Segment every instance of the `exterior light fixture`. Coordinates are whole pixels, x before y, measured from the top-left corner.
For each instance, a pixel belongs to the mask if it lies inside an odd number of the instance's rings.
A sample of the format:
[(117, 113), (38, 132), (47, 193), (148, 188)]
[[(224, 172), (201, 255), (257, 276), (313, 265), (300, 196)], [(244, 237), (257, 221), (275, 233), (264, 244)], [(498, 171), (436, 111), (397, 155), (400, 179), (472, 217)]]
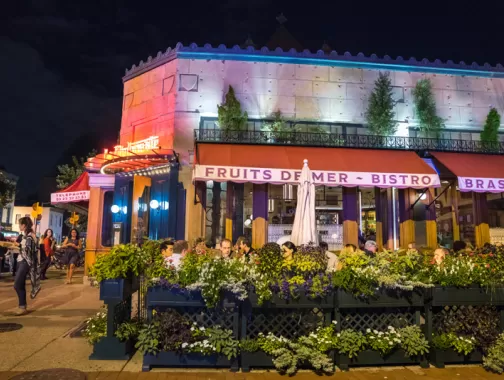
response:
[(120, 207), (117, 205), (112, 205), (111, 207), (111, 211), (113, 214), (117, 214), (120, 210)]
[(127, 214), (127, 206), (123, 206), (122, 208), (122, 212), (125, 214)]
[(155, 210), (156, 208), (157, 210), (159, 206), (159, 202), (156, 200), (151, 200), (150, 203), (150, 207)]
[(427, 194), (425, 192), (421, 194), (420, 198), (421, 200), (425, 200), (427, 198)]
[(161, 209), (164, 210), (168, 210), (169, 208), (169, 202), (165, 201), (161, 202)]

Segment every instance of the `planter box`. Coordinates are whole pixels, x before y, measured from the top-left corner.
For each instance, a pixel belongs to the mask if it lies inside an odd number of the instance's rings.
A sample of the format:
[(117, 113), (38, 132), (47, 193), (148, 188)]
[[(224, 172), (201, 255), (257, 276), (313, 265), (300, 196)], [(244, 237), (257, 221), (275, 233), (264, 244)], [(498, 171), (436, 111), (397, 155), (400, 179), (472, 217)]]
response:
[(135, 351), (134, 342), (130, 340), (130, 341), (123, 342), (119, 341), (116, 337), (105, 337), (93, 345), (93, 351), (89, 358), (91, 360), (129, 360)]
[(105, 301), (105, 303), (112, 302), (121, 302), (134, 293), (139, 290), (139, 280), (138, 276), (133, 278), (123, 279), (122, 278), (114, 279), (103, 280), (100, 284), (100, 300)]
[(432, 306), (470, 305), (474, 306), (481, 305), (504, 305), (504, 287), (498, 287), (493, 289), (489, 288), (488, 289), (477, 286), (473, 286), (465, 288), (445, 287), (436, 286), (430, 290), (430, 298)]
[[(171, 307), (206, 307), (205, 302), (200, 292), (198, 291), (190, 291), (186, 289), (172, 289), (160, 286), (148, 287), (146, 296), (147, 302), (147, 307), (150, 308), (162, 306)], [(225, 293), (222, 298), (222, 306), (226, 308), (231, 308), (235, 307), (236, 303), (232, 295)]]
[(241, 355), (241, 367), (243, 372), (249, 372), (251, 368), (275, 368), (273, 362), (273, 358), (261, 350), (256, 352), (241, 352), (240, 357)]
[(225, 357), (218, 355), (210, 355), (206, 356), (197, 353), (183, 354), (171, 351), (169, 352), (159, 352), (157, 355), (145, 354), (143, 360), (142, 371), (146, 372), (155, 367), (174, 368), (230, 368), (230, 370), (234, 372), (238, 371), (239, 367), (237, 358), (229, 360)]
[[(273, 358), (269, 355), (260, 350), (256, 352), (241, 352), (241, 364), (242, 372), (250, 372), (250, 368), (269, 369), (274, 369)], [(312, 366), (308, 363), (307, 363), (300, 366), (299, 369), (313, 370)], [(334, 352), (332, 351), (328, 355), (334, 362)]]
[(307, 308), (311, 309), (316, 308), (334, 308), (334, 298), (332, 293), (325, 296), (319, 299), (312, 299), (308, 298), (305, 294), (301, 294), (299, 298), (286, 300), (282, 298), (278, 295), (274, 294), (271, 300), (263, 302), (262, 306), (258, 304), (258, 295), (253, 291), (249, 291), (249, 299), (250, 303), (253, 308)]
[(428, 365), (427, 361), (419, 357), (413, 357), (413, 358), (405, 356), (405, 352), (399, 349), (384, 357), (377, 351), (367, 350), (360, 352), (357, 357), (351, 358), (341, 354), (336, 354), (336, 365), (342, 370), (347, 370), (351, 366), (369, 366), (392, 365), (410, 365), (419, 364), (423, 367), (427, 367)]
[(471, 364), (482, 363), (483, 359), (483, 355), (481, 351), (476, 350), (467, 355), (460, 354), (451, 349), (445, 351), (437, 349), (432, 349), (429, 356), (431, 363), (437, 368), (444, 368), (445, 364)]
[(342, 289), (337, 289), (336, 294), (336, 308), (362, 308), (385, 307), (424, 307), (424, 295), (422, 291), (405, 291), (390, 289), (379, 288), (376, 292), (376, 296), (374, 297), (358, 298)]

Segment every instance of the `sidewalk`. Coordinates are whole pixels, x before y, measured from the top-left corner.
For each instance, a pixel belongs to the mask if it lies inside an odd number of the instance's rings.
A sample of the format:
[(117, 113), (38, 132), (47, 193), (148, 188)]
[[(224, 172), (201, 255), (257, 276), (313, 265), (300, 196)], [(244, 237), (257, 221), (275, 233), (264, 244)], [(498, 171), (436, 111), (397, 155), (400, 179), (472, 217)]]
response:
[[(68, 377), (60, 376), (36, 377), (28, 372), (59, 368), (65, 368), (85, 372), (88, 380), (104, 379), (133, 380), (151, 379), (156, 380), (210, 380), (254, 380), (287, 379), (275, 372), (257, 371), (250, 373), (231, 373), (225, 370), (154, 370), (148, 373), (141, 373), (142, 356), (138, 352), (130, 361), (90, 361), (88, 358), (92, 350), (83, 337), (70, 338), (70, 333), (80, 326), (84, 320), (95, 313), (101, 306), (98, 294), (98, 289), (82, 284), (82, 271), (76, 274), (73, 285), (63, 285), (65, 272), (50, 271), (48, 281), (43, 281), (43, 288), (35, 301), (28, 300), (28, 308), (34, 311), (28, 315), (17, 318), (11, 314), (17, 309), (17, 299), (13, 286), (13, 277), (9, 274), (1, 274), (0, 279), (0, 324), (7, 323), (21, 324), (22, 328), (16, 331), (0, 332), (0, 380), (12, 379), (22, 374), (25, 379), (79, 380), (79, 376)], [(417, 367), (376, 368), (355, 370), (345, 373), (338, 372), (332, 376), (322, 377), (346, 380), (400, 380), (467, 379), (502, 379), (502, 376), (491, 374), (479, 366), (465, 366), (442, 369), (421, 369)], [(311, 372), (300, 372), (293, 379), (300, 380), (313, 379), (320, 377)]]

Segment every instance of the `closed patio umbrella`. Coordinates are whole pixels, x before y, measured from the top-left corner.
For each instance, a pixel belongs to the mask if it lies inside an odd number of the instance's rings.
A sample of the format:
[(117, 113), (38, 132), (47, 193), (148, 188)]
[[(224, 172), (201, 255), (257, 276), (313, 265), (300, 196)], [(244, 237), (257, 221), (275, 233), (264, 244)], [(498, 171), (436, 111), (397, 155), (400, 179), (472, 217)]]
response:
[(315, 187), (312, 178), (312, 173), (308, 165), (308, 160), (305, 159), (299, 182), (296, 211), (294, 221), (291, 237), (291, 241), (298, 246), (303, 244), (307, 244), (311, 242), (318, 245), (318, 236), (315, 217)]

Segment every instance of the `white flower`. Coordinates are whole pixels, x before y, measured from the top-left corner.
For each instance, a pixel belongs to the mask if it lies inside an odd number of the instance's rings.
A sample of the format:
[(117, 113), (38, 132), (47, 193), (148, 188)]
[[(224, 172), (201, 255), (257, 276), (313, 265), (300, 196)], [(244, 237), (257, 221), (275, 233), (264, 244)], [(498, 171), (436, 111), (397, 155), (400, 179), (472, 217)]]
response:
[(391, 346), (395, 344), (393, 342), (389, 342), (389, 346), (390, 344)]
[(368, 328), (366, 331), (367, 333), (371, 333), (371, 329)]
[(337, 323), (337, 321), (333, 320), (332, 323), (336, 325)]
[(378, 334), (378, 331), (377, 330), (373, 330), (374, 335), (375, 334)]
[(182, 348), (184, 348), (188, 346), (188, 343), (182, 343)]
[(192, 328), (191, 326), (190, 331), (194, 331), (195, 330), (193, 326)]
[(200, 331), (205, 331), (205, 327), (200, 327)]

